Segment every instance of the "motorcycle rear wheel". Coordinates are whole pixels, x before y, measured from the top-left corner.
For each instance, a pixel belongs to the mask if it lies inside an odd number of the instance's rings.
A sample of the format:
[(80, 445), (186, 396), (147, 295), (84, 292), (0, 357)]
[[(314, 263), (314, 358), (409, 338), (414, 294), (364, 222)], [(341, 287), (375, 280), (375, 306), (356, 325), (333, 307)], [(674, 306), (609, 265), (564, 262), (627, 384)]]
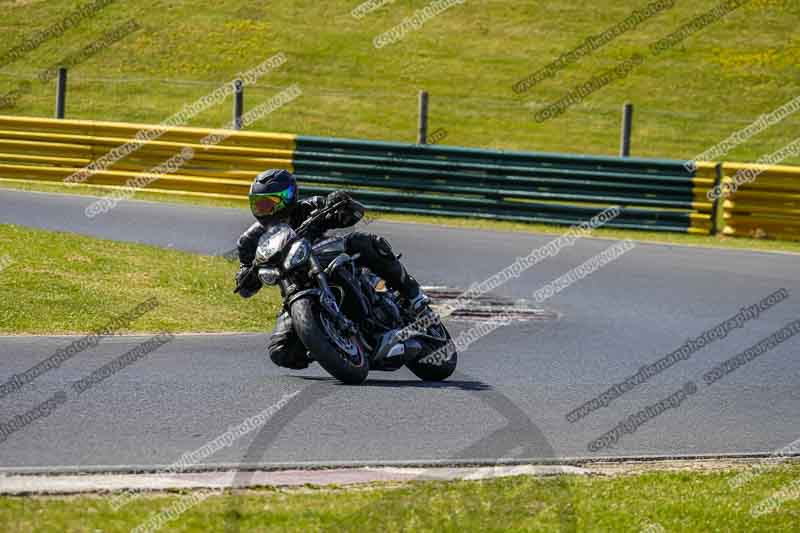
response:
[[(422, 380), (435, 382), (444, 381), (452, 375), (456, 368), (458, 359), (458, 355), (455, 346), (452, 342), (451, 337), (444, 324), (440, 323), (428, 328), (428, 333), (433, 335), (442, 337), (447, 339), (447, 342), (438, 343), (434, 341), (427, 339), (422, 340), (424, 355), (416, 361), (407, 363), (406, 366), (418, 377)], [(437, 350), (441, 350), (439, 357), (436, 357), (437, 361), (433, 363), (429, 363), (423, 362), (429, 355), (437, 353)]]

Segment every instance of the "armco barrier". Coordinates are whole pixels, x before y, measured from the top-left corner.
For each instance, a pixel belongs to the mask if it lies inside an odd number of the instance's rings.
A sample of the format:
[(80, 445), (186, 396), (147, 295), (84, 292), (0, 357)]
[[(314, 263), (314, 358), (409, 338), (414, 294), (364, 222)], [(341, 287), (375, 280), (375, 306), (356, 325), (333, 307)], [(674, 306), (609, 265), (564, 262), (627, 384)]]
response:
[(696, 173), (687, 171), (681, 161), (674, 161), (505, 151), (297, 136), (294, 162), (295, 172), (302, 181), (330, 188), (357, 185), (357, 194), (370, 205), (383, 210), (427, 214), (440, 214), (564, 224), (572, 224), (585, 220), (602, 208), (614, 205), (623, 206), (621, 215), (607, 226), (614, 227), (698, 233), (705, 234), (712, 232), (713, 203), (706, 198), (706, 192), (714, 185), (713, 164), (709, 173), (704, 166)]
[[(336, 189), (348, 189), (369, 208), (386, 211), (435, 215), (454, 215), (558, 224), (581, 223), (608, 206), (621, 206), (621, 215), (606, 225), (613, 227), (708, 234), (712, 232), (714, 204), (705, 195), (715, 184), (716, 173), (714, 164), (700, 164), (696, 172), (688, 172), (681, 161), (521, 152), (395, 143), (194, 128), (169, 128), (165, 133), (114, 164), (88, 177), (86, 184), (117, 187), (164, 162), (185, 147), (193, 148), (196, 156), (173, 174), (165, 175), (148, 186), (147, 190), (242, 199), (255, 173), (274, 166), (295, 171), (306, 194), (323, 194)], [(0, 178), (51, 181), (61, 181), (131, 139), (139, 132), (157, 126), (104, 122), (0, 116)], [(204, 146), (199, 141), (211, 133), (224, 133), (228, 137), (217, 146)]]
[(726, 162), (723, 166), (723, 193), (728, 192), (722, 205), (724, 224), (723, 234), (740, 237), (762, 237), (789, 240), (800, 240), (800, 167), (751, 165)]

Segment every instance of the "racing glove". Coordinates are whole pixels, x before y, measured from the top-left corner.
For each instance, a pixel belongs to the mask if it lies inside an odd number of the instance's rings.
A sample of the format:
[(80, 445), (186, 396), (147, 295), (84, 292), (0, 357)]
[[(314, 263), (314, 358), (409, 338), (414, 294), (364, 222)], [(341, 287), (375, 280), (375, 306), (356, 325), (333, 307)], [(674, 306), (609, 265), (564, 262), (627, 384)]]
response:
[(260, 290), (263, 285), (257, 274), (255, 269), (251, 270), (249, 266), (242, 264), (238, 272), (237, 272), (235, 280), (239, 289), (238, 293), (244, 298), (249, 298), (256, 294)]
[(347, 203), (329, 216), (328, 221), (334, 227), (338, 227), (342, 228), (352, 226), (361, 220), (364, 215), (364, 206), (355, 200), (346, 191), (334, 191), (327, 196), (326, 201), (327, 207), (343, 201)]

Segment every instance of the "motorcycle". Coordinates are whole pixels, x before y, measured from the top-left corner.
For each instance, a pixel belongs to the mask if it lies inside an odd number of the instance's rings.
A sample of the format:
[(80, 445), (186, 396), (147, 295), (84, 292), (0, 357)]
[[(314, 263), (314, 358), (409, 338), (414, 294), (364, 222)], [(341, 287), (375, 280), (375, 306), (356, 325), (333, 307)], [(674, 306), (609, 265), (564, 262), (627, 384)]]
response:
[(285, 310), (290, 313), (296, 333), (310, 354), (329, 374), (347, 384), (359, 384), (365, 381), (370, 370), (395, 371), (405, 366), (423, 381), (443, 381), (455, 371), (458, 357), (450, 335), (436, 313), (430, 310), (421, 316), (414, 316), (407, 311), (398, 292), (388, 290), (384, 281), (368, 269), (357, 265), (358, 254), (350, 255), (345, 252), (345, 237), (331, 237), (318, 240), (311, 238), (318, 223), (345, 205), (344, 201), (323, 209), (317, 210), (296, 230), (282, 223), (273, 226), (260, 238), (254, 261), (244, 280), (255, 271), (263, 284), (279, 286)]

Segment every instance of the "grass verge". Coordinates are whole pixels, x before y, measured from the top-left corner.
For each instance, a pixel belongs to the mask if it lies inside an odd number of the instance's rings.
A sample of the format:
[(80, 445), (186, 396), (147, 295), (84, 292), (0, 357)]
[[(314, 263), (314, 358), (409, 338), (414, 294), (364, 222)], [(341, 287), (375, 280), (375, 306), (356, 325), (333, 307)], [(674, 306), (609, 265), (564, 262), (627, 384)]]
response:
[(158, 307), (136, 320), (123, 332), (166, 331), (175, 333), (186, 332), (265, 331), (271, 328), (280, 303), (276, 289), (268, 288), (247, 301), (232, 293), (233, 279), (238, 265), (221, 257), (209, 257), (143, 245), (101, 240), (72, 234), (31, 229), (10, 225), (0, 225), (0, 334), (30, 334), (85, 333), (105, 325), (112, 318), (132, 310), (138, 304), (152, 297), (159, 301)]
[[(55, 81), (39, 82), (39, 71), (63, 63), (130, 18), (138, 21), (141, 29), (108, 47), (97, 50), (70, 68), (66, 117), (157, 123), (281, 50), (287, 57), (286, 64), (245, 89), (246, 109), (251, 109), (291, 84), (299, 83), (303, 96), (256, 122), (253, 129), (358, 138), (415, 141), (418, 90), (430, 92), (430, 132), (442, 127), (447, 133), (446, 144), (596, 154), (618, 154), (620, 110), (624, 101), (636, 103), (633, 155), (690, 159), (798, 95), (800, 5), (794, 0), (749, 0), (728, 15), (703, 26), (670, 50), (654, 55), (649, 47), (720, 4), (719, 0), (679, 2), (636, 25), (587, 56), (571, 59), (552, 76), (519, 95), (511, 87), (584, 43), (587, 38), (616, 27), (652, 2), (550, 0), (544, 3), (501, 0), (456, 3), (395, 43), (376, 50), (372, 41), (432, 4), (431, 0), (395, 0), (358, 19), (350, 13), (362, 1), (344, 0), (255, 3), (242, 0), (219, 0), (212, 6), (196, 0), (139, 0), (135, 2), (114, 2), (0, 69), (0, 96), (28, 87), (5, 113), (52, 117)], [(73, 0), (1, 0), (0, 42), (4, 51), (19, 47), (84, 3)], [(636, 53), (644, 54), (646, 60), (626, 77), (599, 89), (556, 118), (539, 124), (534, 114)], [(797, 114), (736, 147), (726, 159), (753, 161), (794, 141), (800, 118)], [(197, 115), (189, 125), (217, 127), (230, 121), (231, 98)]]
[[(308, 532), (313, 531), (449, 532), (486, 531), (610, 531), (619, 532), (726, 531), (793, 532), (800, 521), (800, 501), (789, 496), (773, 512), (752, 517), (751, 509), (780, 490), (790, 487), (800, 476), (800, 464), (777, 467), (734, 490), (728, 483), (739, 471), (703, 472), (651, 472), (637, 475), (541, 478), (523, 476), (479, 481), (419, 482), (397, 486), (377, 485), (347, 489), (310, 487), (290, 490), (250, 490), (235, 494), (214, 494), (192, 506), (166, 525), (164, 530), (185, 532), (226, 531)], [(8, 532), (47, 531), (72, 532), (82, 531), (125, 532), (181, 503), (191, 503), (190, 493), (149, 495), (138, 499), (114, 513), (107, 496), (55, 497), (0, 497), (0, 521)]]
[[(742, 238), (734, 238), (722, 236), (705, 236), (674, 233), (608, 229), (601, 228), (595, 231), (595, 236), (600, 238), (615, 239), (629, 238), (636, 241), (676, 245), (800, 253), (800, 242)], [(370, 220), (381, 220), (412, 223), (424, 223), (443, 226), (496, 231), (504, 231), (553, 234), (562, 234), (565, 230), (564, 226), (501, 221), (473, 218), (395, 214), (370, 211), (367, 215)], [(59, 184), (5, 179), (0, 178), (0, 190), (4, 188), (40, 192), (79, 194), (101, 196), (108, 194), (110, 189), (97, 186), (85, 185), (67, 186)], [(247, 208), (247, 199), (237, 200), (218, 199), (141, 191), (136, 192), (132, 198), (137, 200), (156, 201), (171, 203), (184, 203), (214, 207)]]

